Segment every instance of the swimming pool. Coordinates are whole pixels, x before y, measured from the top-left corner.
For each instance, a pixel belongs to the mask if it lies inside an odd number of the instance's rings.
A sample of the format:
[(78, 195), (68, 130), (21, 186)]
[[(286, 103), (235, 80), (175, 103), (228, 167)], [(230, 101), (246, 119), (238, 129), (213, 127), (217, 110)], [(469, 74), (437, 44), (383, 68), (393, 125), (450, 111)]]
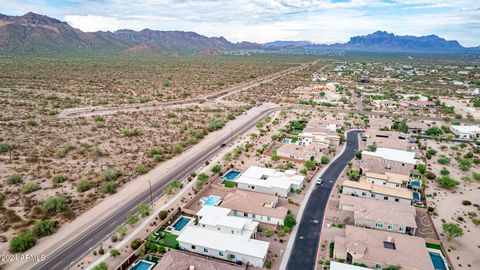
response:
[(421, 197), (420, 193), (418, 192), (413, 192), (413, 200), (416, 201), (420, 201)]
[(238, 177), (241, 173), (240, 171), (232, 170), (231, 170), (224, 175), (224, 179), (231, 181)]
[(141, 260), (131, 267), (130, 270), (148, 270), (152, 269), (155, 265), (154, 263), (148, 261), (142, 260)]
[(292, 140), (290, 139), (283, 139), (282, 142), (288, 144), (289, 142), (290, 144)]
[(182, 231), (183, 228), (190, 222), (191, 218), (186, 217), (182, 216), (179, 220), (177, 220), (173, 226), (177, 231)]
[(219, 204), (221, 197), (219, 196), (213, 195), (211, 195), (203, 201), (203, 205), (214, 205), (214, 206)]
[(430, 256), (435, 269), (436, 270), (447, 270), (447, 268), (446, 266), (443, 258), (442, 255), (439, 254), (435, 252), (429, 252), (429, 254)]

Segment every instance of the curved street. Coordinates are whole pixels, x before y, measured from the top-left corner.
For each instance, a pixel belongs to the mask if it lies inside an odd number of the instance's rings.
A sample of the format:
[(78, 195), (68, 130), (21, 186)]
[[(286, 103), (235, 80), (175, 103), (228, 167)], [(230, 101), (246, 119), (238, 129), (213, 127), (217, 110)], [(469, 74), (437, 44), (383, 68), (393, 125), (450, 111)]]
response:
[(289, 239), (294, 242), (286, 269), (289, 270), (311, 270), (315, 269), (320, 236), (324, 217), (324, 213), (330, 196), (331, 191), (334, 186), (337, 179), (347, 165), (347, 163), (353, 159), (358, 148), (358, 134), (363, 131), (355, 130), (347, 132), (347, 138), (344, 152), (338, 158), (334, 160), (322, 175), (323, 183), (315, 187), (311, 193), (300, 221), (297, 233), (295, 239)]

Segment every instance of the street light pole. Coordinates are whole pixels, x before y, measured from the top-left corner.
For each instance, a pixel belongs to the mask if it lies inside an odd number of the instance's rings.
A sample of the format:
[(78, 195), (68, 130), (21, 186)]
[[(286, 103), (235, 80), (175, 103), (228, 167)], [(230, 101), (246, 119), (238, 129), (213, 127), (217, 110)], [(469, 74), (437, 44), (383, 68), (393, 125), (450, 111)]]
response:
[(150, 200), (151, 206), (153, 209), (153, 204), (152, 191), (151, 182), (152, 181), (148, 180), (149, 184), (150, 196)]

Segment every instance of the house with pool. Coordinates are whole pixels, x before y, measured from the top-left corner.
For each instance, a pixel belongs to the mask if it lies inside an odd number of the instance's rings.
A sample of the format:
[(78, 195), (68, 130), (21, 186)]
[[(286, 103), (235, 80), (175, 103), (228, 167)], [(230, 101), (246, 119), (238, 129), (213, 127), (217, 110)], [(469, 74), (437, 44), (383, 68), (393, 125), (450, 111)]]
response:
[(277, 206), (279, 200), (277, 196), (242, 190), (238, 190), (234, 193), (230, 192), (223, 198), (221, 206), (227, 208), (232, 209), (231, 215), (241, 217), (246, 217), (258, 222), (279, 226), (283, 226), (284, 219), (288, 212), (288, 208)]
[(297, 175), (295, 170), (287, 170), (283, 172), (268, 168), (264, 168), (256, 166), (251, 166), (236, 179), (237, 187), (240, 189), (269, 194), (286, 198), (291, 190), (302, 189), (304, 182), (304, 176), (300, 175)]
[(435, 270), (435, 268), (425, 242), (423, 238), (402, 234), (347, 225), (343, 236), (335, 236), (334, 243), (334, 259), (341, 260), (349, 264), (363, 264), (372, 269), (383, 269), (389, 266), (399, 266), (403, 269), (410, 270)]
[(231, 209), (216, 206), (204, 205), (197, 214), (197, 220), (184, 229), (177, 239), (180, 245), (180, 249), (206, 256), (231, 261), (240, 264), (246, 264), (259, 268), (263, 267), (266, 260), (270, 243), (265, 241), (255, 240), (258, 224), (259, 223), (248, 218), (231, 215)]
[(393, 202), (388, 202), (379, 200), (375, 200), (345, 195), (340, 195), (339, 210), (353, 213), (353, 221), (355, 226), (404, 234), (415, 235), (417, 227), (415, 218), (416, 214), (415, 207), (411, 205), (402, 204)]
[(411, 171), (415, 169), (418, 162), (417, 153), (415, 152), (408, 151), (390, 148), (382, 148), (378, 147), (375, 151), (362, 151), (362, 157), (360, 165), (363, 171), (367, 172), (371, 172), (381, 174), (388, 172), (397, 174), (410, 175)]

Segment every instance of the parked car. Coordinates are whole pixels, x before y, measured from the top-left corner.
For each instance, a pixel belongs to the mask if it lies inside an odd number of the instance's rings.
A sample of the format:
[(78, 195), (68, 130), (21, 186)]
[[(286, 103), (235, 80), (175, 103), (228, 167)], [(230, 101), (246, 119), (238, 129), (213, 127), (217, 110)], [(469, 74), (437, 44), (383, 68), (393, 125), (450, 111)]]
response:
[(316, 185), (321, 185), (323, 183), (323, 179), (322, 178), (318, 178), (316, 181)]

